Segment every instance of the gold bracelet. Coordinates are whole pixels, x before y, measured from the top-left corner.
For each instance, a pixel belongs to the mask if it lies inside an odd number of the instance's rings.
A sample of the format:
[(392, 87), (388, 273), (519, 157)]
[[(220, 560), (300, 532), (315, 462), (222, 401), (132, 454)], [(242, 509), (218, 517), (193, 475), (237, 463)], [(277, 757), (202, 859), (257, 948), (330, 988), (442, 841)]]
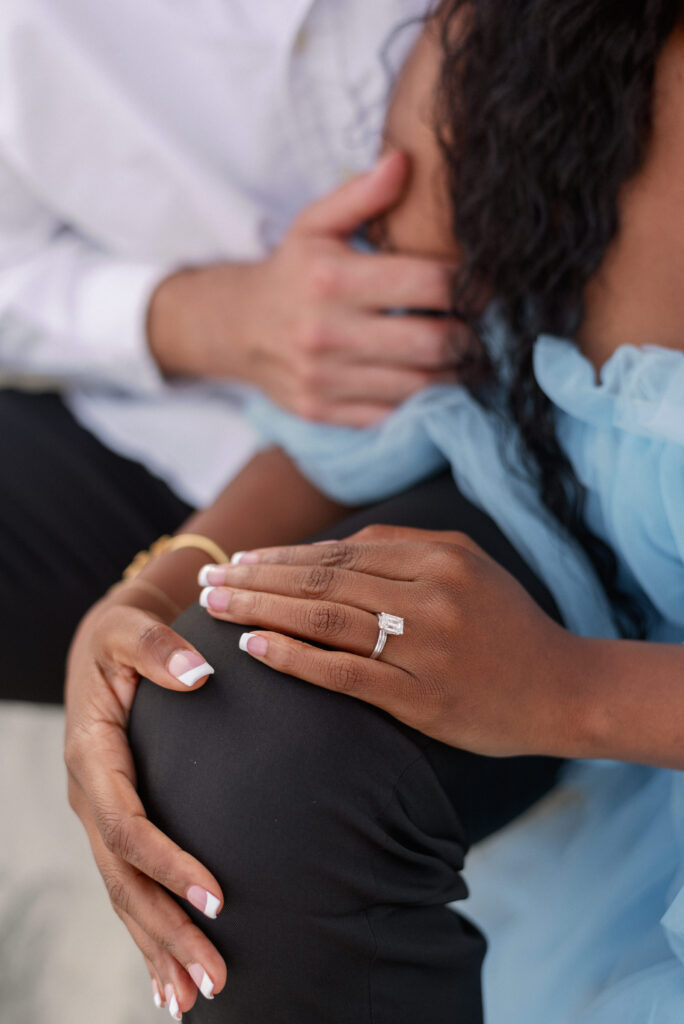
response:
[(209, 538), (202, 535), (189, 533), (177, 535), (172, 537), (167, 535), (161, 537), (152, 544), (149, 550), (139, 552), (125, 570), (122, 577), (126, 581), (134, 579), (147, 565), (152, 560), (167, 552), (190, 547), (201, 550), (211, 558), (213, 563), (226, 563), (230, 560), (221, 547)]

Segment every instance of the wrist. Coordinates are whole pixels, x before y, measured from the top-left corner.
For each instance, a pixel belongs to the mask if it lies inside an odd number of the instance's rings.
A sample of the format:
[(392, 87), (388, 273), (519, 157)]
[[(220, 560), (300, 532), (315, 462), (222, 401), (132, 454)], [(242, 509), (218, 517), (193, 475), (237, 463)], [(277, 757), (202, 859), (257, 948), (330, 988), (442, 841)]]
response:
[(247, 332), (254, 312), (251, 297), (254, 293), (253, 280), (260, 264), (236, 264), (223, 263), (181, 270), (164, 279), (153, 293), (148, 309), (147, 336), (150, 352), (162, 371), (171, 376), (248, 379)]
[(186, 322), (188, 307), (192, 308), (195, 275), (200, 271), (189, 269), (176, 272), (163, 279), (152, 294), (147, 313), (147, 338), (149, 350), (162, 372), (170, 376), (196, 376), (202, 373), (198, 350), (193, 351), (187, 340)]
[(610, 658), (616, 642), (578, 636), (562, 629), (563, 638), (557, 655), (559, 670), (556, 676), (555, 697), (557, 726), (553, 734), (553, 748), (548, 753), (567, 758), (596, 759), (610, 757), (609, 744), (611, 708), (605, 683), (606, 673), (610, 673)]
[(534, 723), (534, 733), (530, 753), (563, 758), (584, 758), (593, 756), (594, 732), (597, 727), (592, 680), (587, 671), (587, 666), (591, 661), (590, 641), (578, 636), (553, 623), (553, 628), (537, 658), (537, 705), (529, 711)]

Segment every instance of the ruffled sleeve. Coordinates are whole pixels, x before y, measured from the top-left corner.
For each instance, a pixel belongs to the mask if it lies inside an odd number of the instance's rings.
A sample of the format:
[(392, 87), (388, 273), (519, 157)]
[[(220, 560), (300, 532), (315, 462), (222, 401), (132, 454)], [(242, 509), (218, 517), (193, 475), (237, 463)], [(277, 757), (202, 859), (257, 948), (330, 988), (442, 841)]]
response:
[(622, 347), (610, 358), (597, 378), (595, 370), (570, 342), (545, 336), (538, 340), (535, 350), (535, 373), (542, 389), (558, 408), (558, 436), (579, 478), (588, 490), (590, 526), (607, 540), (626, 569), (666, 621), (684, 629), (684, 353), (656, 347)]

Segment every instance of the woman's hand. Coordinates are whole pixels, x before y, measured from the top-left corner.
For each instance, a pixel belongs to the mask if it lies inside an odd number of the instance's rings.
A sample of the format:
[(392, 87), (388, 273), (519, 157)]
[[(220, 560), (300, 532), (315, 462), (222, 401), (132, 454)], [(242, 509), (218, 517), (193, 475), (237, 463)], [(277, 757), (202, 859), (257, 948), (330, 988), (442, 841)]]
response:
[(219, 882), (198, 862), (150, 823), (136, 791), (134, 767), (126, 733), (130, 711), (141, 674), (163, 687), (181, 692), (199, 688), (213, 671), (200, 654), (165, 624), (169, 609), (150, 592), (132, 582), (94, 606), (81, 623), (70, 652), (66, 694), (67, 716), (65, 759), (69, 773), (69, 802), (83, 823), (114, 908), (144, 955), (160, 1006), (166, 1001), (174, 1018), (194, 1006), (199, 988), (210, 998), (226, 985), (226, 965), (214, 947), (169, 894), (188, 900), (209, 917), (215, 917), (223, 901)]
[[(492, 756), (559, 753), (572, 728), (572, 695), (559, 685), (571, 657), (573, 638), (540, 610), (524, 589), (464, 534), (377, 526), (365, 529), (344, 542), (244, 552), (238, 564), (204, 568), (199, 581), (207, 586), (201, 600), (213, 617), (257, 627), (259, 632), (243, 636), (241, 645), (252, 656), (279, 671), (377, 705), (414, 728), (445, 743)], [(369, 660), (378, 638), (378, 611), (402, 617), (406, 622), (403, 636), (389, 636), (380, 660)]]

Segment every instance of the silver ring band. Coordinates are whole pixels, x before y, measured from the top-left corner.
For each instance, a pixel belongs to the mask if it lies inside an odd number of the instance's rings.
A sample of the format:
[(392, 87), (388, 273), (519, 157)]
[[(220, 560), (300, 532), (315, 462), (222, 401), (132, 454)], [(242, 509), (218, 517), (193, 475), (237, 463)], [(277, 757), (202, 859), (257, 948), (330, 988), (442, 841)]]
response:
[(384, 612), (376, 613), (379, 626), (379, 632), (376, 644), (374, 649), (370, 656), (371, 661), (379, 658), (385, 647), (388, 636), (399, 636), (404, 634), (404, 619)]

